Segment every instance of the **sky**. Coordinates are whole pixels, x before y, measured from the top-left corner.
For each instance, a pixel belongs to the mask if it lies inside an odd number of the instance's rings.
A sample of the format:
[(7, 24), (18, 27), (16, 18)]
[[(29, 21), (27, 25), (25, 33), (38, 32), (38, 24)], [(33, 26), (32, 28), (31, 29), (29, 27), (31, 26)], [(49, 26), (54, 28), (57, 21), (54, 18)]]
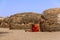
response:
[(45, 10), (51, 8), (60, 8), (60, 0), (0, 0), (0, 16), (6, 17), (17, 13), (28, 12), (32, 12), (41, 13)]

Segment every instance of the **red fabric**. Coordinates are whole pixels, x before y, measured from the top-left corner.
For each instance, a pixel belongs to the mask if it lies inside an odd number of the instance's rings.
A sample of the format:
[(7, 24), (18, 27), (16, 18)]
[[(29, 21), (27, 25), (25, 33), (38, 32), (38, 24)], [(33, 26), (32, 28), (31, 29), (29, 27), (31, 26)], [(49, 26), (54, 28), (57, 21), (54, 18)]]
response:
[(39, 26), (35, 24), (36, 25), (32, 26), (32, 32), (38, 32), (39, 30)]

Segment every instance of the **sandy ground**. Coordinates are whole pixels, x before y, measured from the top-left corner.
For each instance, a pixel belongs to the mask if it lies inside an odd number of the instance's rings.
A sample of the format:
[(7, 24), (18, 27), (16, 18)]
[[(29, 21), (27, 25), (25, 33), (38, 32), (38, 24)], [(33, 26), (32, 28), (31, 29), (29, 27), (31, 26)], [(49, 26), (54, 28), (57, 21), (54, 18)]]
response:
[(0, 40), (60, 40), (60, 32), (26, 32), (23, 30), (10, 30), (7, 28), (0, 28)]

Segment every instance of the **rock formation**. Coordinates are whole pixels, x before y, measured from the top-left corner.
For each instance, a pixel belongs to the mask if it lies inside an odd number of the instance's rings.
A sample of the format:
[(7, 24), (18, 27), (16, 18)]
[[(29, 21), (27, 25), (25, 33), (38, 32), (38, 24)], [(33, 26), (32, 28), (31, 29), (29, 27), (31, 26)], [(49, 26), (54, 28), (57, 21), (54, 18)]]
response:
[(37, 13), (31, 12), (25, 12), (23, 13), (19, 13), (12, 15), (4, 20), (6, 24), (7, 23), (8, 23), (11, 30), (12, 29), (27, 29), (31, 28), (32, 25), (30, 25), (36, 22), (39, 24), (40, 22), (41, 15)]
[(60, 31), (60, 8), (50, 8), (52, 9), (45, 10), (43, 13), (45, 20), (44, 24), (43, 22), (44, 26), (43, 27), (44, 31)]

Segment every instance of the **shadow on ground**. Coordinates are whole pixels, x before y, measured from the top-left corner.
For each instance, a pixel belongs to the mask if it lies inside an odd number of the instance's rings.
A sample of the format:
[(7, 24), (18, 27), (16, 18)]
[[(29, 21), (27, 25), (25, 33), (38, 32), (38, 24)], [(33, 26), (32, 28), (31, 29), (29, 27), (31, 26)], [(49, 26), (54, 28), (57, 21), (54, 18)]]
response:
[(8, 32), (0, 32), (0, 34), (6, 34), (10, 32)]

